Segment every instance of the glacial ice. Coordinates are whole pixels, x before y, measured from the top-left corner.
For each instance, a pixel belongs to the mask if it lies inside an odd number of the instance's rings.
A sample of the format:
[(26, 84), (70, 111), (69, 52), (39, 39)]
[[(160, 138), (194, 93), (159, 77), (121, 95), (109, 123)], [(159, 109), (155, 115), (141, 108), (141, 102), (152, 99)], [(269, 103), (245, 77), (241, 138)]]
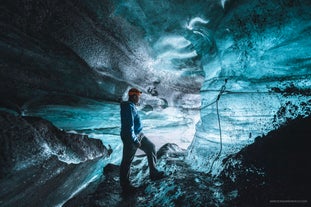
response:
[[(263, 135), (292, 119), (311, 116), (311, 74), (310, 65), (311, 2), (300, 0), (243, 1), (213, 0), (192, 2), (192, 0), (150, 1), (121, 0), (115, 1), (69, 1), (61, 5), (49, 0), (41, 4), (31, 1), (6, 1), (0, 8), (0, 50), (0, 78), (1, 110), (13, 110), (16, 114), (40, 116), (50, 121), (58, 127), (66, 131), (100, 139), (106, 146), (110, 145), (114, 152), (106, 162), (119, 164), (122, 147), (119, 135), (119, 101), (126, 98), (126, 91), (133, 86), (141, 89), (143, 94), (139, 109), (142, 117), (146, 135), (155, 142), (158, 148), (168, 142), (175, 143), (188, 150), (186, 160), (195, 170), (217, 174), (222, 170), (222, 160), (229, 155), (252, 143), (256, 137)], [(46, 154), (53, 154), (49, 148), (43, 145)], [(79, 162), (69, 158), (65, 158), (65, 163)], [(219, 94), (224, 85), (225, 89)]]
[[(159, 3), (140, 1), (105, 1), (96, 3), (80, 2), (75, 6), (69, 3), (60, 5), (52, 4), (36, 6), (30, 2), (23, 4), (28, 8), (10, 19), (10, 11), (19, 6), (16, 2), (8, 3), (3, 11), (1, 50), (4, 57), (1, 74), (1, 93), (5, 99), (0, 102), (11, 108), (19, 108), (24, 115), (41, 104), (41, 111), (36, 114), (45, 117), (61, 128), (90, 134), (94, 137), (102, 137), (99, 133), (106, 133), (105, 141), (115, 147), (119, 145), (106, 140), (117, 139), (118, 113), (117, 102), (126, 97), (126, 92), (131, 85), (140, 88), (144, 93), (141, 103), (142, 115), (145, 120), (147, 133), (160, 144), (167, 142), (178, 142), (182, 147), (191, 149), (188, 157), (194, 168), (208, 171), (213, 156), (220, 148), (220, 132), (224, 146), (222, 157), (237, 151), (243, 146), (252, 142), (255, 137), (262, 135), (282, 124), (289, 118), (310, 115), (310, 1), (287, 1), (275, 0), (270, 2), (256, 1), (200, 1), (195, 4), (191, 1), (178, 2), (168, 1)], [(89, 108), (88, 103), (77, 108), (66, 106), (66, 100), (60, 95), (73, 96), (82, 96), (92, 99), (103, 99), (105, 104), (99, 104), (94, 108)], [(216, 104), (212, 104), (217, 98), (219, 90), (227, 79), (226, 89), (218, 101), (219, 123)], [(55, 99), (63, 100), (60, 109), (48, 102)], [(33, 18), (37, 12), (41, 18)], [(103, 121), (100, 116), (110, 118)]]

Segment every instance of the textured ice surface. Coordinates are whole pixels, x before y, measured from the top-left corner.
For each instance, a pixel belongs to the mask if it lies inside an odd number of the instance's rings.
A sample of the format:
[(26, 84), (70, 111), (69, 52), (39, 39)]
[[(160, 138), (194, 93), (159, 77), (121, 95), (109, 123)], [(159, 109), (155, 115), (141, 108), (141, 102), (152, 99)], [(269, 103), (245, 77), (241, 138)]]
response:
[[(59, 105), (48, 105), (30, 109), (27, 110), (27, 115), (40, 116), (50, 121), (60, 128), (73, 133), (78, 133), (85, 134), (92, 138), (100, 139), (106, 146), (110, 145), (115, 152), (111, 155), (113, 163), (120, 163), (121, 156), (122, 144), (120, 137), (120, 108), (118, 103), (108, 102), (100, 102), (84, 99), (82, 105), (71, 106)], [(160, 110), (144, 111), (142, 107), (138, 107), (144, 128), (145, 135), (153, 141), (158, 149), (163, 145), (167, 143), (175, 143), (185, 149), (190, 145), (195, 132), (195, 125), (199, 118), (199, 110), (189, 110), (187, 109), (181, 110), (175, 107), (170, 107)], [(140, 150), (138, 153), (142, 153)]]
[[(0, 104), (7, 110), (14, 110), (18, 114), (37, 115), (45, 118), (64, 130), (88, 135), (102, 140), (105, 145), (110, 144), (114, 151), (110, 159), (111, 163), (120, 163), (122, 147), (119, 136), (119, 111), (117, 102), (126, 95), (127, 88), (134, 86), (143, 91), (140, 110), (145, 128), (146, 135), (156, 143), (158, 147), (167, 142), (173, 142), (188, 150), (187, 162), (195, 169), (216, 174), (222, 169), (222, 159), (246, 145), (253, 142), (255, 137), (266, 133), (291, 119), (301, 116), (311, 116), (311, 74), (310, 65), (311, 2), (302, 0), (275, 0), (267, 1), (255, 0), (219, 1), (211, 0), (159, 1), (71, 1), (61, 4), (55, 1), (28, 1), (6, 1), (0, 8), (0, 52), (1, 56), (0, 65)], [(100, 100), (99, 102), (82, 101), (77, 96)], [(226, 79), (226, 87), (222, 94), (217, 97)]]

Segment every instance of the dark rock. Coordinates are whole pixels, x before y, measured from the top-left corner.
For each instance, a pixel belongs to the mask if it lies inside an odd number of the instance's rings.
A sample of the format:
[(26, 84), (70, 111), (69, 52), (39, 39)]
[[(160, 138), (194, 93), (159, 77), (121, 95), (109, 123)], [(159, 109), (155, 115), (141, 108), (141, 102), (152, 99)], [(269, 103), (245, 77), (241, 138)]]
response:
[(164, 156), (169, 157), (180, 157), (182, 155), (186, 155), (187, 151), (184, 149), (180, 148), (177, 144), (172, 143), (168, 143), (164, 145), (157, 151), (157, 157), (158, 159)]
[(120, 165), (119, 167), (119, 165), (115, 165), (110, 163), (108, 164), (104, 167), (104, 175), (107, 176), (119, 176)]
[(311, 190), (310, 184), (311, 164), (310, 160), (311, 154), (309, 147), (309, 140), (311, 132), (311, 117), (292, 121), (278, 129), (269, 133), (265, 136), (260, 138), (256, 138), (256, 141), (243, 149), (238, 153), (226, 159), (224, 162), (225, 167), (220, 176), (224, 181), (224, 192), (230, 192), (237, 189), (238, 197), (229, 202), (229, 205), (246, 206), (264, 206), (271, 205), (271, 202), (278, 200), (285, 201), (289, 200), (298, 202), (296, 206), (304, 206), (308, 204), (309, 193)]

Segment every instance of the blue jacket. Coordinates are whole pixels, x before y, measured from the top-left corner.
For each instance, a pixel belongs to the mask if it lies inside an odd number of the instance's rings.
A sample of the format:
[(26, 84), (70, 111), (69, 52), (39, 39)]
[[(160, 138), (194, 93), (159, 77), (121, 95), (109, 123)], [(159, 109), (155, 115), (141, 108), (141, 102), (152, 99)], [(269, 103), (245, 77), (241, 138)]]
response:
[(139, 142), (137, 135), (141, 132), (143, 128), (140, 117), (138, 113), (137, 109), (134, 103), (130, 101), (124, 101), (126, 102), (121, 102), (120, 106), (121, 124), (121, 136), (122, 140), (127, 141), (131, 140), (133, 142)]

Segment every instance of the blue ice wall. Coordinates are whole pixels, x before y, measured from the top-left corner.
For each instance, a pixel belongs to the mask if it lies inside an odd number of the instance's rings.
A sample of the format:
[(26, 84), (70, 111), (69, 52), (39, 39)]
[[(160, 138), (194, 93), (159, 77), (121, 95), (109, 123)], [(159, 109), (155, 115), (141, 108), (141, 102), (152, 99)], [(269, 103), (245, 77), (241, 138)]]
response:
[(236, 152), (247, 144), (252, 143), (254, 139), (285, 123), (289, 119), (293, 119), (299, 116), (310, 116), (311, 90), (310, 50), (311, 46), (310, 35), (311, 3), (304, 1), (201, 1), (194, 3), (188, 0), (181, 3), (177, 1), (154, 2), (120, 1), (114, 14), (125, 18), (132, 24), (141, 28), (145, 34), (144, 38), (150, 46), (153, 60), (152, 68), (162, 72), (181, 74), (188, 77), (194, 77), (201, 85), (200, 120), (196, 127), (195, 137), (189, 149), (189, 162), (197, 169), (217, 173), (221, 168), (221, 160), (229, 154)]
[[(209, 171), (213, 165), (215, 174), (220, 170), (222, 157), (237, 151), (245, 145), (253, 142), (254, 138), (265, 133), (298, 116), (310, 116), (310, 74), (310, 36), (311, 2), (300, 0), (283, 0), (261, 1), (234, 0), (166, 1), (143, 1), (127, 0), (113, 1), (67, 1), (63, 5), (53, 1), (6, 1), (0, 9), (1, 13), (0, 45), (1, 49), (0, 93), (6, 105), (16, 105), (23, 113), (35, 105), (43, 105), (52, 101), (57, 103), (54, 97), (60, 97), (65, 94), (68, 99), (61, 99), (61, 103), (71, 104), (70, 96), (77, 96), (116, 102), (125, 97), (127, 88), (134, 86), (144, 91), (141, 106), (149, 118), (160, 122), (150, 122), (149, 128), (169, 136), (180, 119), (188, 128), (193, 126), (194, 118), (187, 122), (190, 116), (200, 116), (200, 120), (196, 125), (194, 138), (190, 146), (188, 159), (194, 168)], [(164, 124), (166, 120), (179, 113), (173, 124)], [(224, 89), (218, 98), (221, 87)]]

